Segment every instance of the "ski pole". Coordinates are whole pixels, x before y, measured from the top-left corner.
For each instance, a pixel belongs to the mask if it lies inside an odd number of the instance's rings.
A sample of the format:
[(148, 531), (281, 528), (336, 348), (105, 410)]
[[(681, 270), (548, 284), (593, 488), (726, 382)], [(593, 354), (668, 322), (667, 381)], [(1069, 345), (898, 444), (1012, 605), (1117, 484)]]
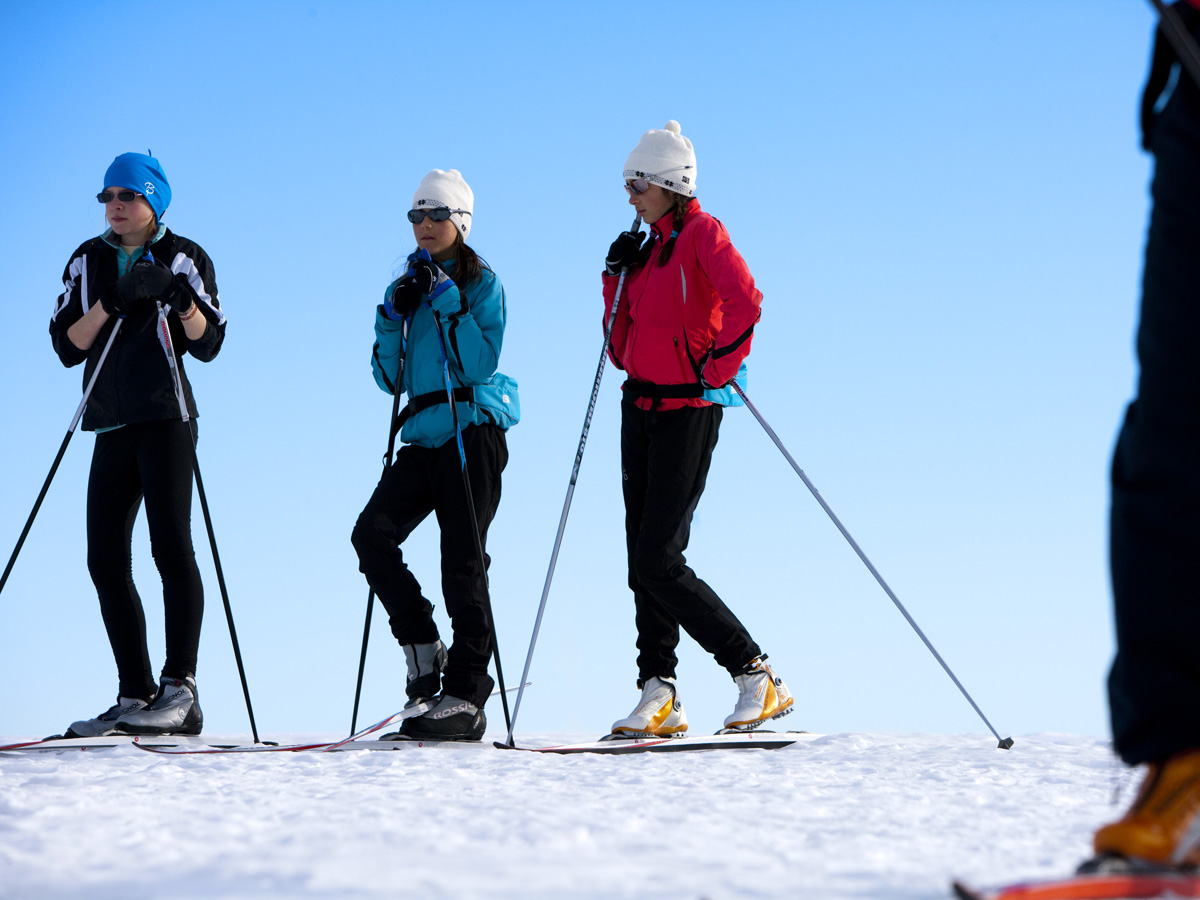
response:
[(907, 621), (998, 741), (999, 749), (1010, 749), (1014, 743), (1011, 737), (1002, 739), (985, 715), (906, 609), (821, 495), (813, 483), (802, 470), (774, 431), (759, 412), (736, 381), (729, 381), (730, 384), (786, 459), (856, 553)]
[(1200, 48), (1184, 26), (1177, 13), (1161, 0), (1149, 0), (1161, 16), (1160, 27), (1175, 51), (1180, 61), (1197, 85), (1200, 85)]
[[(389, 437), (387, 451), (384, 461), (384, 472), (388, 470), (391, 465), (398, 430), (395, 425), (399, 413), (400, 397), (403, 391), (403, 377), (405, 365), (405, 344), (407, 333), (408, 318), (402, 322), (402, 330), (397, 375), (393, 387), (394, 396), (389, 424)], [(350, 734), (355, 734), (363, 679), (371, 624), (374, 596), (373, 589), (369, 588), (359, 666), (353, 708)]]
[(196, 447), (196, 433), (192, 427), (171, 337), (167, 317), (161, 302), (156, 302), (158, 310), (159, 337), (165, 351), (180, 409), (181, 420), (188, 428), (192, 451), (192, 467), (200, 500), (233, 649), (244, 695), (254, 743), (260, 744), (241, 653), (210, 514), (201, 475)]
[[(531, 638), (530, 644), (513, 711), (513, 723), (507, 735), (507, 744), (513, 746), (513, 731), (522, 700), (525, 685), (528, 680), (532, 658), (543, 617), (554, 572), (574, 492), (606, 362), (617, 311), (628, 268), (623, 266), (620, 273), (611, 310), (606, 325), (600, 358), (564, 502)], [(640, 233), (641, 218), (636, 216), (630, 232)]]
[(16, 544), (13, 552), (0, 579), (0, 591), (2, 591), (53, 479), (66, 451), (68, 445), (84, 412), (91, 393), (110, 350), (123, 323), (124, 318), (118, 318), (97, 362), (96, 366), (85, 388), (84, 393), (34, 505)]
[(448, 404), (451, 410), (462, 473), (470, 524), (484, 591), (484, 609), (491, 631), (493, 654), (506, 728), (511, 732), (511, 722), (502, 670), (493, 610), (491, 602), (486, 560), (482, 545), (469, 477), (460, 424), (450, 376), (444, 336), (440, 317), (434, 312), (434, 320), (438, 337)]

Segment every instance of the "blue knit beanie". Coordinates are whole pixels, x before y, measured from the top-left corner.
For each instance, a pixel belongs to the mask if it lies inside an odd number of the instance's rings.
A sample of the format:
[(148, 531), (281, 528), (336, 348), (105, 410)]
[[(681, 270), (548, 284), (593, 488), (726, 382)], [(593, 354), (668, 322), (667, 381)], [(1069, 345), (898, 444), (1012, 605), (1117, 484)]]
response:
[(143, 194), (159, 219), (164, 215), (172, 196), (170, 186), (158, 160), (151, 156), (133, 152), (127, 152), (116, 157), (105, 173), (105, 179), (101, 190), (111, 187), (126, 188)]

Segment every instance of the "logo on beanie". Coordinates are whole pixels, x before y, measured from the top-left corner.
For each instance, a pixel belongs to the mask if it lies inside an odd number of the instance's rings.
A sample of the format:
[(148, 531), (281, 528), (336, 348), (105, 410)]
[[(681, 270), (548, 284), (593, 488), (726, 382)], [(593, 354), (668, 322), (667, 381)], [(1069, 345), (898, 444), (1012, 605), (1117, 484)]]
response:
[(147, 194), (153, 194), (155, 191), (155, 187), (153, 183), (149, 182), (145, 182), (144, 187), (145, 188), (144, 193)]

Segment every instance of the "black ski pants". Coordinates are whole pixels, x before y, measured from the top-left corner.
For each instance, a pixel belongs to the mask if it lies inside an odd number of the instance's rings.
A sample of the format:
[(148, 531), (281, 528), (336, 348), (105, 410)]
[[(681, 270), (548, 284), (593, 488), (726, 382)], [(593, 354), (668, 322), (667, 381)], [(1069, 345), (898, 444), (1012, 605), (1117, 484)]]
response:
[[(406, 444), (398, 451), (395, 462), (385, 472), (354, 528), (351, 539), (360, 560), (360, 569), (388, 613), (392, 634), (400, 644), (429, 643), (440, 639), (431, 603), (423, 596), (421, 586), (407, 565), (399, 546), (431, 512), (436, 515), (440, 530), (442, 592), (454, 634), (441, 684), (445, 693), (484, 707), (494, 684), (488, 673), (493, 643), (485, 572), (481, 572), (470, 517), (457, 442), (453, 438), (435, 449)], [(486, 547), (487, 530), (497, 511), (501, 493), (501, 475), (508, 458), (504, 430), (492, 425), (471, 425), (461, 432), (481, 546)], [(484, 553), (485, 566), (491, 559)]]
[[(1128, 764), (1157, 761), (1182, 750), (1200, 748), (1200, 92), (1185, 71), (1162, 112), (1147, 119), (1146, 144), (1155, 156), (1150, 223), (1146, 251), (1137, 346), (1140, 369), (1137, 395), (1129, 407), (1116, 445), (1112, 468), (1111, 559), (1118, 650), (1108, 681), (1115, 749)], [(1162, 80), (1151, 73), (1152, 105)], [(1157, 69), (1163, 65), (1162, 37), (1155, 54)]]
[(691, 521), (705, 485), (723, 414), (722, 406), (690, 407), (667, 411), (641, 410), (633, 402), (623, 402), (621, 441), (623, 489), (625, 505), (629, 584), (635, 599), (639, 679), (639, 686), (652, 677), (675, 677), (680, 626), (733, 675), (762, 652), (741, 623), (717, 594), (687, 566), (684, 553), (689, 541)]
[(193, 476), (192, 432), (188, 423), (175, 419), (130, 424), (97, 435), (89, 477), (87, 504), (88, 568), (99, 597), (102, 616), (117, 665), (121, 697), (152, 698), (158, 689), (150, 663), (142, 602), (132, 577), (131, 542), (135, 519), (144, 500), (153, 557), (163, 584), (166, 656), (161, 675), (180, 678), (195, 674), (203, 611), (203, 588), (192, 544), (190, 524)]

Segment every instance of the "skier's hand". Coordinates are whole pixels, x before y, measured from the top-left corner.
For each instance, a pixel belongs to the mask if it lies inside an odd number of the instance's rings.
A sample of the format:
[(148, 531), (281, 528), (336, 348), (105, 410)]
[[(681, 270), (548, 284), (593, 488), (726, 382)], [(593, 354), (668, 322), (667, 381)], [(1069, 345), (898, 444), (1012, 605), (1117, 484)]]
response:
[(400, 320), (412, 314), (418, 307), (424, 292), (420, 290), (412, 276), (407, 275), (395, 285), (390, 295), (385, 301), (385, 313), (390, 319)]
[(409, 273), (422, 294), (431, 294), (438, 283), (439, 278), (447, 278), (438, 266), (431, 260), (419, 258), (412, 263)]
[(621, 270), (631, 268), (640, 261), (641, 251), (644, 235), (640, 232), (629, 231), (621, 233), (611, 246), (605, 261), (605, 273), (611, 276), (617, 276)]
[(160, 298), (173, 287), (174, 276), (171, 270), (143, 258), (136, 262), (130, 272), (117, 281), (118, 292), (125, 298), (127, 303), (134, 298), (138, 300)]
[(187, 314), (195, 304), (193, 293), (187, 280), (187, 276), (182, 273), (176, 273), (173, 277), (173, 281), (169, 293), (169, 299), (172, 307), (177, 314), (181, 316)]
[(136, 262), (130, 271), (118, 279), (113, 289), (106, 292), (101, 298), (101, 304), (111, 316), (124, 317), (139, 306), (147, 299), (158, 296), (171, 285), (172, 277), (170, 271), (157, 266), (153, 263), (144, 259)]
[(714, 383), (718, 380), (708, 371), (713, 355), (713, 350), (709, 349), (701, 358), (698, 364), (697, 368), (700, 374), (700, 380), (701, 384), (704, 388), (709, 390), (718, 389), (726, 385)]
[(132, 308), (138, 305), (136, 299), (132, 305), (126, 302), (115, 287), (102, 294), (99, 302), (109, 316), (117, 318), (125, 318)]

